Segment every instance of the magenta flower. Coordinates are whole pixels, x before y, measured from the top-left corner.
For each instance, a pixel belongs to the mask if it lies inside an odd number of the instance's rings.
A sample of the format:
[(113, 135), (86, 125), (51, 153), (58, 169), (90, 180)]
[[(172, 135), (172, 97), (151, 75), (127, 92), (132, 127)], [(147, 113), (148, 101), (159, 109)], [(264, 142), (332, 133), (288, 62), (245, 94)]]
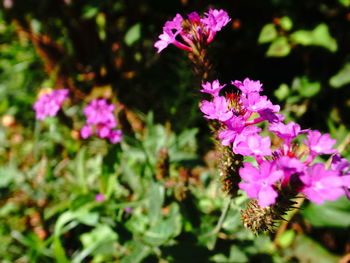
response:
[(273, 105), (270, 100), (268, 100), (266, 96), (262, 96), (258, 94), (260, 93), (255, 92), (251, 92), (253, 93), (248, 93), (244, 96), (241, 96), (241, 101), (243, 105), (248, 111), (253, 112), (257, 112), (269, 110), (275, 113), (279, 111), (280, 107), (277, 105)]
[(309, 131), (309, 129), (303, 130), (301, 130), (300, 125), (297, 124), (292, 121), (287, 124), (280, 123), (276, 123), (272, 124), (267, 129), (274, 133), (279, 137), (282, 138), (287, 146), (289, 147), (292, 140), (298, 136), (300, 134), (305, 133)]
[(258, 202), (261, 207), (266, 207), (275, 203), (276, 199), (278, 195), (276, 191), (273, 186), (277, 182), (283, 177), (283, 172), (277, 169), (273, 162), (265, 161), (260, 164), (259, 169), (255, 167), (249, 163), (244, 163), (244, 167), (239, 170), (240, 175), (242, 179), (247, 182), (239, 182), (239, 188), (245, 191), (249, 198), (256, 198)]
[(114, 115), (114, 105), (109, 103), (104, 99), (95, 99), (88, 104), (84, 109), (84, 113), (87, 119), (86, 124), (81, 130), (80, 133), (82, 138), (86, 139), (91, 136), (95, 134), (101, 138), (108, 138), (111, 143), (115, 143), (120, 142), (122, 138), (122, 134), (120, 130), (112, 130), (117, 126), (117, 122)]
[(331, 138), (329, 134), (322, 134), (318, 131), (316, 130), (314, 131), (309, 131), (307, 138), (309, 140), (303, 140), (304, 143), (309, 147), (310, 151), (310, 155), (314, 156), (320, 154), (332, 154), (337, 152), (337, 150), (333, 149), (332, 148), (336, 142), (336, 140), (332, 139)]
[(219, 96), (214, 98), (212, 102), (207, 101), (205, 100), (201, 102), (200, 110), (205, 114), (207, 115), (203, 116), (208, 119), (216, 119), (220, 121), (226, 121), (232, 117), (233, 115), (232, 111), (228, 110), (229, 106), (225, 98), (226, 97), (224, 97)]
[[(202, 18), (195, 12), (189, 14), (188, 19), (184, 19), (180, 14), (177, 14), (173, 20), (166, 22), (163, 28), (163, 33), (159, 36), (159, 40), (154, 45), (158, 50), (157, 52), (159, 53), (170, 44), (172, 44), (183, 50), (191, 52), (203, 44), (207, 44), (212, 41), (217, 31), (220, 31), (222, 27), (226, 25), (230, 20), (226, 11), (220, 10), (210, 9), (204, 18)], [(181, 42), (176, 38), (182, 38), (183, 42)]]
[(160, 40), (157, 41), (154, 45), (158, 50), (157, 52), (159, 53), (164, 49), (170, 44), (174, 44), (176, 46), (180, 48), (188, 51), (192, 51), (192, 48), (176, 40), (176, 38), (182, 31), (182, 25), (183, 19), (181, 15), (177, 14), (172, 21), (167, 21), (164, 26), (163, 29), (163, 33), (159, 36)]
[(317, 204), (321, 204), (326, 200), (330, 201), (334, 201), (345, 193), (343, 188), (346, 182), (342, 178), (336, 171), (326, 170), (324, 164), (317, 163), (312, 166), (308, 168), (308, 173), (300, 177), (300, 178), (304, 185), (302, 192), (308, 199)]
[(210, 94), (211, 95), (214, 97), (220, 96), (219, 95), (220, 90), (226, 86), (226, 84), (222, 85), (221, 86), (218, 80), (214, 80), (212, 83), (208, 82), (207, 82), (204, 84), (202, 84), (202, 88), (204, 88), (200, 90), (201, 92)]
[(348, 160), (344, 158), (342, 158), (340, 154), (336, 154), (332, 156), (331, 169), (338, 172), (339, 175), (350, 174), (350, 164)]
[(215, 35), (216, 32), (221, 31), (222, 27), (226, 26), (231, 19), (229, 17), (226, 11), (223, 10), (209, 9), (209, 12), (204, 14), (207, 15), (202, 19), (202, 23), (207, 26), (207, 28), (209, 32), (209, 36), (206, 43), (210, 43), (213, 39)]
[(235, 86), (239, 89), (240, 89), (242, 93), (246, 94), (254, 92), (258, 92), (258, 93), (263, 90), (262, 87), (262, 83), (261, 85), (260, 81), (255, 81), (248, 79), (250, 78), (245, 78), (243, 82), (236, 80), (231, 82), (231, 84)]
[(101, 202), (105, 200), (105, 199), (104, 195), (99, 193), (100, 194), (96, 194), (95, 199), (96, 202)]
[[(245, 122), (242, 116), (237, 116), (239, 117), (233, 116), (232, 118), (225, 122), (227, 126), (227, 129), (222, 130), (218, 135), (218, 137), (221, 141), (222, 145), (224, 145), (228, 146), (229, 145), (234, 141), (236, 136), (242, 132), (245, 127)], [(250, 127), (254, 127), (256, 126), (252, 126)]]
[(242, 156), (247, 156), (252, 155), (258, 157), (267, 156), (272, 154), (271, 149), (271, 142), (269, 137), (263, 137), (257, 134), (248, 134), (242, 133), (238, 135), (237, 135), (234, 141), (233, 145), (233, 149), (234, 153), (244, 155)]
[(56, 116), (57, 112), (61, 109), (63, 103), (68, 96), (70, 90), (66, 89), (59, 89), (57, 90), (52, 90), (52, 91), (41, 96), (40, 97), (35, 103), (33, 107), (36, 113), (36, 119), (40, 120), (44, 120), (46, 117), (51, 116)]

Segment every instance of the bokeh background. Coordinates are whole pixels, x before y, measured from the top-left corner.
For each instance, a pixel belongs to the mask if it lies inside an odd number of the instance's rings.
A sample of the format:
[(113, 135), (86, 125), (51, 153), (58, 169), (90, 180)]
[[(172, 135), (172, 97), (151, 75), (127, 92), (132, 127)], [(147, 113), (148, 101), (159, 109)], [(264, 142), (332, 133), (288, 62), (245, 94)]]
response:
[[(199, 0), (147, 1), (125, 0), (3, 0), (0, 4), (0, 188), (0, 262), (7, 262), (231, 262), (350, 262), (350, 202), (344, 197), (335, 202), (315, 205), (305, 202), (298, 211), (287, 216), (290, 221), (282, 223), (275, 233), (254, 235), (242, 227), (238, 210), (247, 199), (243, 196), (238, 198), (227, 214), (220, 229), (215, 229), (228, 197), (223, 193), (213, 159), (214, 143), (209, 129), (198, 108), (200, 83), (185, 52), (171, 45), (159, 55), (153, 46), (165, 22), (179, 13), (184, 16), (193, 11), (204, 13), (210, 8), (225, 9), (233, 20), (215, 38), (209, 49), (216, 76), (222, 83), (249, 78), (263, 82), (264, 93), (276, 104), (280, 104), (287, 119), (296, 121), (304, 128), (318, 129), (331, 134), (343, 156), (349, 159), (350, 91), (350, 0), (264, 0), (203, 1)], [(81, 140), (79, 131), (85, 121), (81, 110), (88, 101), (99, 96), (114, 101), (124, 137), (122, 144), (111, 145), (100, 139)], [(55, 88), (68, 88), (72, 96), (58, 117), (36, 122), (32, 106), (40, 92)], [(94, 198), (99, 194), (103, 195), (103, 201)]]

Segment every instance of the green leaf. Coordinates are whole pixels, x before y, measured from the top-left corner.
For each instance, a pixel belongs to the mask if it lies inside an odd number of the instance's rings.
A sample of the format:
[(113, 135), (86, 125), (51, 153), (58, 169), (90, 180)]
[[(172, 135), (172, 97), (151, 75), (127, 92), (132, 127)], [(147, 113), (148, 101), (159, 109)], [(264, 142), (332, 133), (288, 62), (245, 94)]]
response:
[(350, 0), (338, 0), (340, 4), (341, 3), (343, 6), (348, 7), (350, 6)]
[(262, 44), (263, 43), (267, 43), (273, 41), (278, 35), (278, 33), (274, 24), (266, 24), (262, 29), (259, 36), (258, 41), (258, 43)]
[(156, 223), (159, 219), (161, 216), (161, 212), (163, 205), (164, 199), (164, 195), (165, 191), (163, 186), (159, 183), (153, 182), (151, 185), (149, 199), (149, 219), (151, 223), (152, 224), (156, 224)]
[(88, 5), (83, 8), (82, 17), (88, 19), (89, 19), (96, 16), (99, 12), (99, 8), (95, 6), (89, 5)]
[(276, 96), (279, 101), (282, 101), (286, 99), (290, 94), (290, 89), (289, 89), (287, 84), (282, 83), (277, 90), (274, 91), (274, 95)]
[(142, 24), (138, 23), (129, 28), (129, 29), (126, 33), (124, 39), (126, 44), (129, 46), (133, 45), (136, 42), (141, 38), (141, 25)]
[(319, 227), (350, 227), (350, 203), (345, 196), (333, 202), (326, 202), (322, 205), (318, 205), (311, 203), (302, 211), (306, 219), (313, 225)]
[(334, 53), (337, 49), (337, 43), (335, 39), (330, 35), (328, 27), (326, 24), (319, 24), (315, 29), (311, 31), (307, 30), (299, 30), (290, 35), (290, 37), (291, 41), (295, 42), (295, 43), (307, 46), (312, 45), (320, 46), (325, 48)]
[(286, 248), (290, 246), (291, 246), (292, 243), (295, 237), (295, 233), (294, 230), (290, 229), (284, 232), (279, 236), (277, 241), (280, 247), (281, 246), (282, 248)]
[(282, 57), (286, 56), (290, 53), (291, 49), (291, 47), (286, 37), (279, 37), (272, 42), (266, 54), (267, 56), (272, 57)]
[(292, 29), (293, 25), (293, 23), (291, 19), (289, 18), (291, 17), (285, 16), (281, 18), (279, 22), (279, 25), (286, 31), (288, 31)]
[(304, 77), (300, 79), (300, 87), (298, 90), (299, 93), (302, 97), (309, 98), (314, 96), (320, 91), (321, 87), (320, 83), (318, 82), (311, 82), (305, 77)]
[(298, 260), (299, 258), (298, 262), (319, 263), (330, 263), (339, 262), (340, 258), (340, 257), (334, 255), (328, 252), (325, 248), (321, 246), (313, 240), (312, 239), (302, 235), (298, 235), (295, 240), (295, 244), (292, 251), (292, 256), (296, 257)]
[(335, 88), (339, 88), (349, 83), (350, 83), (350, 63), (348, 63), (343, 66), (343, 67), (337, 74), (331, 77), (329, 82), (331, 86)]
[(91, 255), (111, 255), (114, 251), (114, 242), (116, 242), (119, 236), (107, 225), (99, 225), (90, 232), (82, 234), (80, 238), (84, 247), (82, 251), (76, 255), (72, 261), (72, 263), (78, 263), (82, 262), (87, 256)]
[(151, 249), (149, 246), (145, 246), (145, 245), (141, 243), (136, 241), (133, 241), (128, 244), (130, 247), (131, 253), (128, 255), (122, 258), (121, 263), (136, 263), (143, 262), (141, 261), (151, 253)]
[(179, 212), (179, 208), (177, 204), (173, 203), (170, 208), (170, 212), (168, 218), (161, 221), (149, 228), (145, 233), (143, 237), (143, 241), (151, 246), (157, 247), (164, 244), (179, 234), (180, 234), (182, 226), (181, 219)]

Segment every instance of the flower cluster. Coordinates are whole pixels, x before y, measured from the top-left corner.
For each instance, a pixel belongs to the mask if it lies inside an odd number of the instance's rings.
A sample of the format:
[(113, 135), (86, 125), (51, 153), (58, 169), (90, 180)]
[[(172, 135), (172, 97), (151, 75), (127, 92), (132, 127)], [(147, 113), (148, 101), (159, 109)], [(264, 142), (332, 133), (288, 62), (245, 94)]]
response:
[(52, 90), (48, 93), (46, 93), (39, 97), (39, 98), (35, 103), (33, 107), (36, 113), (36, 119), (40, 120), (44, 120), (47, 116), (55, 116), (62, 106), (63, 103), (68, 96), (69, 92), (68, 89), (59, 89), (57, 90)]
[(117, 122), (114, 115), (114, 105), (109, 103), (104, 99), (94, 99), (85, 107), (84, 112), (86, 119), (86, 124), (81, 130), (81, 136), (85, 139), (95, 134), (101, 138), (108, 138), (111, 143), (117, 143), (121, 141), (122, 137), (121, 130), (117, 130), (113, 129), (117, 126)]
[[(166, 22), (163, 28), (163, 33), (159, 35), (159, 39), (154, 45), (158, 50), (158, 54), (170, 44), (174, 45), (181, 49), (191, 52), (198, 52), (201, 48), (202, 45), (210, 44), (214, 38), (215, 34), (219, 31), (231, 20), (226, 12), (222, 10), (210, 9), (206, 14), (205, 12), (204, 17), (200, 17), (198, 13), (194, 12), (190, 13), (185, 20), (179, 13), (170, 21)], [(183, 41), (179, 40), (180, 36)]]
[[(280, 107), (274, 104), (265, 96), (260, 95), (262, 84), (258, 81), (253, 81), (247, 78), (242, 82), (237, 80), (231, 83), (239, 89), (234, 93), (230, 93), (220, 97), (220, 90), (225, 87), (217, 80), (203, 84), (201, 92), (207, 93), (213, 96), (212, 101), (202, 100), (200, 108), (205, 118), (218, 121), (221, 128), (217, 135), (223, 145), (231, 146), (234, 153), (246, 156), (253, 156), (257, 162), (257, 167), (248, 162), (244, 162), (244, 167), (240, 168), (239, 173), (243, 181), (239, 183), (239, 188), (245, 191), (250, 198), (256, 198), (261, 207), (271, 206), (277, 202), (279, 195), (288, 192), (294, 196), (299, 193), (303, 194), (314, 203), (320, 204), (327, 200), (333, 201), (345, 193), (349, 195), (348, 188), (350, 188), (350, 163), (341, 157), (333, 147), (336, 141), (330, 138), (330, 134), (322, 134), (318, 131), (313, 131), (309, 129), (303, 130), (295, 122), (283, 123), (284, 116), (279, 113)], [(262, 129), (255, 124), (267, 121), (268, 130), (281, 139), (281, 145), (272, 148), (270, 137), (260, 135)], [(332, 154), (332, 166), (328, 170), (323, 163), (314, 163), (315, 157), (324, 154)], [(300, 134), (306, 134), (303, 144), (298, 146), (294, 141)]]

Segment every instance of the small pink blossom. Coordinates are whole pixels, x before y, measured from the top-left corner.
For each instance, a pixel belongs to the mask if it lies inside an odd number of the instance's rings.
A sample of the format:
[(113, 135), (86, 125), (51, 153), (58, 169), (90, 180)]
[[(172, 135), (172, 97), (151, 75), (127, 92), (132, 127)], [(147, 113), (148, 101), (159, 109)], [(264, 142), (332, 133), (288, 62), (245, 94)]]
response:
[(258, 93), (262, 91), (262, 84), (258, 81), (250, 80), (249, 78), (245, 78), (243, 82), (236, 80), (231, 82), (231, 84), (235, 86), (239, 89), (240, 89), (242, 93), (246, 94), (254, 92), (258, 92)]
[(224, 97), (219, 96), (214, 98), (212, 102), (206, 101), (207, 100), (202, 101), (200, 108), (203, 113), (207, 115), (203, 116), (208, 119), (216, 119), (220, 121), (226, 121), (232, 117), (233, 115), (232, 111), (229, 110), (229, 106), (227, 101), (226, 101), (225, 97)]
[(33, 107), (36, 113), (36, 119), (40, 120), (44, 120), (46, 117), (51, 116), (56, 116), (58, 112), (61, 108), (63, 103), (68, 96), (70, 90), (66, 89), (59, 89), (57, 90), (53, 90), (48, 93), (42, 95), (35, 103)]
[(86, 117), (86, 125), (81, 129), (80, 133), (82, 138), (86, 139), (91, 136), (95, 134), (101, 138), (108, 138), (111, 143), (116, 143), (121, 141), (122, 135), (120, 130), (115, 130), (116, 126), (117, 126), (117, 122), (114, 115), (114, 105), (109, 103), (104, 99), (95, 99), (90, 102), (84, 109), (84, 113)]
[(309, 129), (303, 130), (301, 130), (300, 125), (297, 124), (292, 121), (287, 124), (280, 123), (276, 123), (272, 124), (267, 129), (274, 133), (279, 137), (282, 138), (287, 146), (289, 147), (292, 140), (298, 136), (300, 134), (305, 133), (309, 131)]
[(99, 193), (100, 194), (96, 194), (95, 199), (96, 202), (101, 202), (105, 200), (105, 199), (104, 195)]
[(302, 192), (305, 194), (308, 199), (317, 204), (321, 204), (325, 201), (334, 201), (345, 193), (343, 188), (345, 183), (343, 179), (338, 174), (336, 171), (328, 170), (327, 171), (324, 165), (325, 164), (317, 163), (312, 166), (308, 168), (308, 173), (300, 177), (300, 178), (304, 185)]
[(278, 195), (276, 191), (273, 186), (277, 182), (282, 179), (283, 175), (282, 171), (276, 169), (274, 163), (267, 161), (265, 161), (260, 164), (259, 168), (254, 167), (251, 163), (244, 163), (244, 167), (239, 170), (240, 177), (246, 182), (239, 183), (239, 188), (245, 191), (249, 198), (257, 198), (258, 202), (261, 207), (266, 207), (275, 203), (276, 199)]
[(307, 140), (303, 140), (304, 143), (309, 147), (311, 154), (311, 155), (326, 154), (332, 154), (337, 152), (337, 150), (333, 149), (333, 147), (336, 142), (336, 140), (332, 139), (331, 138), (329, 134), (322, 134), (318, 131), (317, 130), (313, 131), (309, 131), (307, 136)]
[(207, 82), (204, 84), (202, 84), (202, 89), (200, 91), (204, 93), (207, 93), (215, 97), (219, 96), (219, 92), (222, 91), (220, 90), (226, 86), (226, 84), (222, 85), (221, 86), (218, 80), (214, 80), (212, 83), (208, 82)]

